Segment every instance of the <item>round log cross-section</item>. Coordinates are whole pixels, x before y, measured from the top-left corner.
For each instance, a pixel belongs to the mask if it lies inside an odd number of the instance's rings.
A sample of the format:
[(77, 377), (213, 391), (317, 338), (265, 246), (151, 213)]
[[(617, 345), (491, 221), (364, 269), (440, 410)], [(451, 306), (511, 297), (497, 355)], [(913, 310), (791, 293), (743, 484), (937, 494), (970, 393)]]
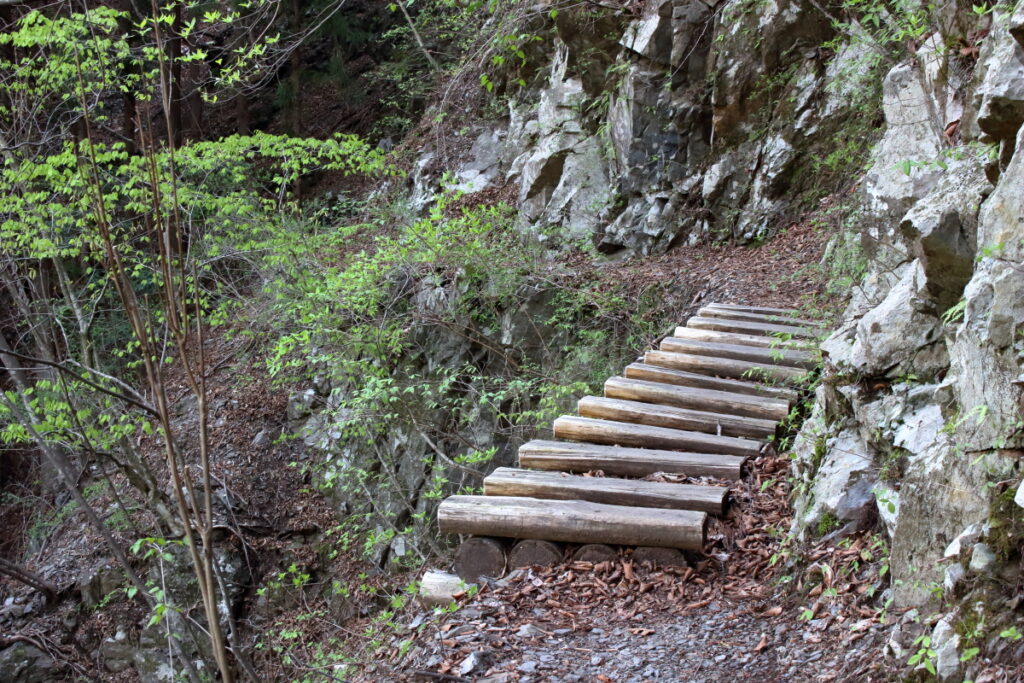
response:
[(480, 577), (501, 578), (507, 573), (507, 555), (504, 545), (496, 539), (484, 537), (471, 537), (462, 543), (456, 553), (454, 564), (457, 575), (464, 581), (471, 583), (479, 581)]
[(548, 541), (533, 539), (527, 539), (521, 541), (514, 546), (510, 554), (509, 563), (512, 568), (535, 566), (554, 566), (562, 562), (564, 555), (562, 548), (557, 544)]
[(580, 547), (574, 555), (573, 560), (577, 562), (588, 562), (596, 565), (602, 562), (617, 560), (617, 553), (614, 548), (605, 544), (587, 544)]

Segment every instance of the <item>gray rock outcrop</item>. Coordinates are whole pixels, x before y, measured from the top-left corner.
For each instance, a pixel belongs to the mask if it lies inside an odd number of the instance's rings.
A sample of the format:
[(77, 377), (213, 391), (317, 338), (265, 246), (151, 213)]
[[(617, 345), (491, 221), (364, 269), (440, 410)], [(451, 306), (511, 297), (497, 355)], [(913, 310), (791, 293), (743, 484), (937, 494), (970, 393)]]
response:
[[(808, 483), (798, 507), (810, 512), (796, 522), (795, 531), (806, 534), (815, 522), (820, 492), (827, 491), (829, 499), (860, 498), (862, 488), (855, 470), (881, 471), (898, 462), (890, 481), (872, 488), (884, 526), (891, 539), (891, 567), (896, 605), (921, 605), (934, 599), (938, 585), (955, 591), (963, 576), (963, 565), (951, 574), (945, 562), (956, 556), (977, 574), (996, 572), (1000, 555), (986, 544), (985, 536), (1000, 526), (997, 484), (1021, 478), (1022, 421), (1021, 398), (1024, 333), (1024, 134), (1016, 103), (1021, 47), (1007, 22), (997, 19), (982, 51), (973, 93), (965, 106), (952, 102), (963, 94), (964, 81), (941, 77), (935, 52), (894, 68), (886, 78), (885, 109), (887, 128), (862, 187), (866, 214), (862, 224), (878, 255), (846, 311), (840, 330), (824, 344), (826, 391), (820, 391), (806, 434), (824, 446), (815, 458), (825, 464), (858, 452), (873, 462), (839, 474), (823, 466), (812, 473), (806, 458), (797, 459), (795, 469)], [(965, 144), (953, 148), (944, 137), (951, 116), (963, 117)], [(945, 679), (955, 673), (955, 649), (940, 654)], [(959, 550), (967, 532), (973, 533), (971, 549)], [(999, 163), (998, 174), (990, 173), (994, 156)]]
[[(858, 91), (857, 78), (825, 61), (818, 47), (833, 34), (828, 21), (806, 0), (778, 0), (755, 7), (744, 0), (729, 0), (717, 8), (695, 0), (653, 0), (636, 18), (605, 8), (600, 20), (573, 20), (567, 10), (551, 21), (550, 61), (541, 68), (537, 79), (510, 108), (509, 118), (477, 133), (488, 144), (475, 146), (455, 175), (458, 189), (469, 192), (511, 182), (518, 187), (517, 205), (524, 229), (558, 243), (587, 242), (608, 253), (654, 254), (681, 242), (702, 239), (749, 241), (764, 237), (794, 214), (794, 196), (820, 191), (820, 179), (811, 169), (824, 155), (844, 117), (849, 116)], [(438, 186), (421, 172), (434, 156), (428, 149), (413, 174), (413, 207), (421, 210)], [(753, 50), (750, 35), (759, 35)]]

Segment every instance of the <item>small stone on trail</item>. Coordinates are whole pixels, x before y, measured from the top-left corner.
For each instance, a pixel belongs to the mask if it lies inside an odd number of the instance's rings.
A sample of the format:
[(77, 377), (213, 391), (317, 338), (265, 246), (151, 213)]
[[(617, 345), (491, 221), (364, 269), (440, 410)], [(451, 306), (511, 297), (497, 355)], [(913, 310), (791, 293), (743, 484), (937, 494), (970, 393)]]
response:
[(525, 638), (538, 638), (546, 636), (548, 634), (533, 624), (525, 624), (520, 626), (516, 634), (518, 637)]
[(460, 675), (465, 676), (471, 673), (484, 665), (486, 661), (489, 657), (489, 653), (482, 651), (475, 651), (468, 656), (461, 664), (459, 668)]
[(518, 671), (522, 673), (533, 673), (537, 670), (538, 662), (529, 660), (521, 663), (517, 668)]

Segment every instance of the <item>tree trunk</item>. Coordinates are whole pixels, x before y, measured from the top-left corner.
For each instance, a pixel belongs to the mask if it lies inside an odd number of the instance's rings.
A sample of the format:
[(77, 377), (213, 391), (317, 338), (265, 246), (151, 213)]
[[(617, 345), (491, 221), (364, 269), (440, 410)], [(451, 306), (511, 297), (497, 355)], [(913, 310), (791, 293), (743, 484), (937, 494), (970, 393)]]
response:
[(187, 95), (188, 113), (187, 139), (197, 141), (203, 138), (203, 125), (204, 105), (200, 85), (202, 77), (202, 63), (193, 61), (188, 68), (188, 77), (189, 94)]
[(249, 100), (247, 96), (244, 92), (239, 92), (235, 99), (235, 116), (237, 128), (236, 131), (239, 135), (246, 136), (250, 135), (251, 127), (250, 119)]
[(691, 454), (719, 454), (749, 457), (760, 455), (761, 443), (752, 440), (674, 429), (571, 416), (561, 416), (554, 421), (553, 432), (556, 439), (612, 446), (623, 446), (635, 448), (666, 449), (672, 451), (685, 451)]
[(777, 426), (775, 421), (688, 409), (642, 402), (599, 397), (584, 397), (578, 403), (579, 416), (707, 433), (764, 439), (775, 433)]
[[(702, 453), (690, 453), (648, 448), (625, 448), (614, 445), (595, 445), (588, 443), (575, 443), (535, 440), (523, 445), (519, 450), (519, 462), (522, 467), (540, 470), (566, 472), (584, 472), (602, 470), (606, 475), (636, 477), (644, 477), (657, 472), (680, 474), (687, 476), (712, 476), (725, 479), (739, 479), (744, 458), (730, 455), (718, 455)], [(672, 432), (677, 430), (662, 430)]]
[(687, 322), (687, 326), (693, 328), (754, 335), (772, 336), (776, 335), (796, 337), (813, 338), (817, 337), (820, 331), (816, 328), (776, 324), (764, 322), (751, 322), (718, 318), (698, 317), (690, 318)]
[(509, 566), (514, 568), (537, 566), (547, 567), (559, 565), (564, 559), (564, 549), (558, 544), (548, 541), (533, 539), (527, 539), (516, 543), (509, 556)]
[(502, 467), (497, 469), (484, 480), (484, 495), (540, 498), (554, 500), (583, 500), (600, 503), (638, 507), (698, 510), (717, 515), (723, 512), (725, 499), (728, 489), (724, 487), (622, 479), (614, 477), (588, 477), (563, 473), (507, 468)]
[(706, 375), (639, 363), (632, 363), (625, 368), (624, 377), (631, 379), (636, 379), (680, 386), (688, 386), (737, 393), (775, 397), (792, 404), (800, 396), (796, 390), (780, 387), (774, 387), (756, 383), (732, 379), (727, 379)]
[(789, 405), (786, 401), (767, 397), (755, 396), (688, 387), (683, 387), (656, 382), (628, 379), (621, 377), (611, 377), (605, 381), (604, 394), (608, 398), (671, 406), (698, 411), (755, 418), (761, 420), (782, 420), (789, 414)]
[(661, 351), (647, 351), (644, 357), (644, 364), (689, 372), (757, 382), (764, 380), (795, 384), (803, 383), (808, 375), (807, 371), (797, 368), (769, 365), (760, 363)]
[[(290, 74), (289, 72), (291, 95), (290, 109), (291, 129), (292, 135), (296, 137), (302, 137), (304, 127), (303, 123), (302, 73), (303, 69), (302, 46), (301, 40), (294, 46), (290, 55)], [(296, 36), (300, 35), (302, 20), (301, 4), (299, 0), (291, 0), (293, 31)], [(292, 184), (292, 192), (295, 201), (299, 201), (301, 197), (301, 181), (297, 176)]]
[(507, 570), (507, 555), (504, 545), (497, 539), (482, 537), (473, 537), (464, 541), (456, 553), (454, 565), (456, 572), (461, 579), (468, 583), (475, 583), (482, 577), (499, 578), (503, 577)]
[(808, 351), (778, 349), (754, 347), (745, 345), (693, 340), (674, 337), (668, 337), (661, 342), (659, 349), (668, 352), (673, 352), (755, 362), (767, 365), (779, 365), (803, 368), (809, 370), (817, 367), (817, 360)]
[(171, 138), (170, 142), (174, 148), (180, 147), (182, 142), (182, 67), (181, 63), (182, 49), (182, 39), (180, 33), (182, 21), (182, 3), (174, 2), (174, 18), (171, 30), (171, 36), (168, 42), (168, 56), (171, 63), (170, 89), (169, 98), (170, 104), (169, 121), (171, 132)]
[[(122, 105), (121, 130), (129, 156), (133, 156), (137, 153), (136, 130), (137, 106), (134, 90), (128, 87), (122, 94)], [(127, 16), (120, 16), (118, 20), (118, 30), (134, 44), (131, 22)]]

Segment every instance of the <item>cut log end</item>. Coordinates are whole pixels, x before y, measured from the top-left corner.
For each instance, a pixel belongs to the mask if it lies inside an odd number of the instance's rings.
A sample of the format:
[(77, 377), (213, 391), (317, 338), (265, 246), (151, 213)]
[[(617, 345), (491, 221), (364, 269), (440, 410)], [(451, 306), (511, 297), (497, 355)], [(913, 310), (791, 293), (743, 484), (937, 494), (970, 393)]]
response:
[(463, 542), (456, 553), (454, 567), (458, 576), (467, 583), (474, 583), (479, 581), (481, 577), (492, 578), (496, 579), (505, 576), (508, 566), (507, 555), (504, 544), (497, 539), (484, 537), (471, 537)]
[(537, 566), (549, 567), (559, 565), (564, 559), (564, 553), (561, 546), (552, 542), (534, 539), (527, 539), (519, 542), (513, 547), (509, 557), (510, 568)]
[(587, 544), (578, 548), (573, 557), (573, 561), (578, 562), (588, 562), (595, 565), (607, 561), (615, 561), (618, 556), (616, 549), (606, 544)]

